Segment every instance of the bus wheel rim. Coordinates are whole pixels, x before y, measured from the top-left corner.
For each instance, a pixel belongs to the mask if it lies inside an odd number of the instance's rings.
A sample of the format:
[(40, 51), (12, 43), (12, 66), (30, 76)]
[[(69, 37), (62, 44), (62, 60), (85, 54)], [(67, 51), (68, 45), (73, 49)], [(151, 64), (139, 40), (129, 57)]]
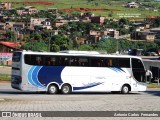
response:
[(68, 93), (69, 91), (69, 87), (68, 86), (64, 86), (63, 91), (64, 93)]
[(53, 86), (51, 86), (50, 89), (51, 93), (55, 93), (56, 92), (56, 88)]
[(128, 87), (125, 86), (123, 89), (124, 93), (127, 93), (128, 91)]

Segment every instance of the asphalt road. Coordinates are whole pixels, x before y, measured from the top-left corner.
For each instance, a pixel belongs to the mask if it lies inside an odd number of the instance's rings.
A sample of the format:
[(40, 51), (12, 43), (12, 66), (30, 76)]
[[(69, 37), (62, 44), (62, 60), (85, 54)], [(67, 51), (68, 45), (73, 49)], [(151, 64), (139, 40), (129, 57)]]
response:
[[(75, 93), (68, 95), (56, 94), (58, 95), (51, 95), (44, 93), (28, 92), (24, 92), (12, 89), (10, 86), (10, 83), (0, 83), (0, 111), (160, 111), (160, 89), (149, 89), (145, 92), (140, 92), (132, 93), (125, 95), (120, 94), (102, 93)], [(133, 119), (131, 118), (115, 118), (115, 117), (111, 119), (122, 119), (120, 120), (127, 119)], [(61, 117), (63, 118), (58, 118), (63, 120), (66, 119), (75, 119), (73, 118), (65, 118)], [(110, 119), (108, 118), (101, 118), (101, 117), (97, 119)], [(153, 118), (149, 117), (151, 118), (146, 118), (151, 120), (153, 120)], [(94, 119), (96, 120), (96, 118), (86, 118), (89, 119)], [(74, 118), (77, 119), (85, 119), (83, 118)], [(154, 119), (160, 119), (155, 117)], [(135, 118), (136, 120), (140, 118)], [(2, 119), (6, 119), (8, 118), (4, 118)], [(145, 118), (141, 118), (139, 119), (143, 119)], [(39, 117), (38, 120), (40, 120)], [(51, 118), (46, 118), (49, 119)]]
[[(49, 95), (45, 93), (28, 92), (24, 92), (13, 89), (10, 87), (10, 83), (0, 83), (0, 111), (160, 111), (160, 89), (149, 89), (145, 92), (139, 92), (133, 93), (126, 95), (106, 93), (76, 93), (68, 95), (60, 95), (62, 94), (54, 95)], [(129, 117), (111, 117), (113, 118), (107, 117), (74, 117), (65, 117), (67, 118), (61, 117), (56, 117), (54, 118), (45, 118), (46, 119), (53, 119), (58, 120), (56, 119), (65, 120), (79, 120), (84, 119), (91, 120), (95, 120), (99, 119), (104, 120), (104, 119), (109, 120), (109, 119), (116, 120), (149, 120), (159, 120), (160, 118), (158, 117), (141, 117), (137, 118)], [(7, 74), (11, 74), (11, 68), (9, 67), (0, 67), (0, 73)], [(34, 119), (39, 120), (44, 120), (44, 118), (36, 118)], [(0, 118), (1, 119), (8, 120), (8, 118)], [(15, 118), (21, 120), (23, 119), (21, 118)]]

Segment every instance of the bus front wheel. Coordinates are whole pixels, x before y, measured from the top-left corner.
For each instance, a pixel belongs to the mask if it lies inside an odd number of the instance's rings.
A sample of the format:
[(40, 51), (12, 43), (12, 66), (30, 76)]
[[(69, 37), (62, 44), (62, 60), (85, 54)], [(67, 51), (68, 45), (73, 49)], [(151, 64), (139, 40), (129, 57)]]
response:
[(122, 94), (128, 94), (129, 92), (129, 86), (125, 85), (123, 85), (121, 91)]
[(72, 89), (70, 85), (68, 84), (64, 84), (61, 89), (61, 92), (64, 94), (70, 94), (72, 91)]
[(57, 86), (52, 84), (53, 85), (49, 85), (48, 89), (48, 93), (51, 94), (56, 94), (58, 91), (58, 87)]

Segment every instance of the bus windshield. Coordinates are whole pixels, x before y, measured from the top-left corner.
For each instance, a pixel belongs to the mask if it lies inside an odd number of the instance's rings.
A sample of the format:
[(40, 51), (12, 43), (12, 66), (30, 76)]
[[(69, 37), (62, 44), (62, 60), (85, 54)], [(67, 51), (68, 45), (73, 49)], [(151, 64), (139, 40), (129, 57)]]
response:
[(137, 59), (133, 58), (132, 61), (132, 69), (134, 78), (139, 82), (146, 82), (145, 77), (145, 71), (142, 61), (139, 59)]
[(15, 62), (20, 62), (21, 54), (21, 52), (14, 52), (13, 55), (12, 61)]

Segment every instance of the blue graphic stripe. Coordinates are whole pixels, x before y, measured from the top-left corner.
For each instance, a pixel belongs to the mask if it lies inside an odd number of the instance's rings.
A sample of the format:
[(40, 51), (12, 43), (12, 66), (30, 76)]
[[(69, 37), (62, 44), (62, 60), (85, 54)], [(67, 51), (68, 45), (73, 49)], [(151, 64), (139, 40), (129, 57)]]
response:
[(59, 85), (63, 83), (61, 76), (61, 74), (63, 70), (65, 67), (63, 66), (43, 66), (40, 70), (38, 74), (38, 79), (40, 83), (46, 86), (50, 83), (53, 82), (55, 82), (59, 84)]
[(36, 87), (44, 89), (46, 88), (41, 84), (37, 78), (38, 78), (37, 75), (38, 77), (38, 73), (41, 68), (41, 66), (34, 66), (32, 67), (31, 67), (28, 73), (28, 80), (30, 84)]
[(122, 72), (127, 73), (121, 68), (116, 68), (118, 69)]
[(125, 74), (125, 71), (123, 69), (114, 67), (113, 68), (109, 68), (112, 70), (118, 73), (120, 72), (123, 73), (124, 72)]
[(80, 90), (89, 88), (97, 86), (103, 83), (98, 82), (100, 83), (93, 83), (95, 84), (92, 83), (86, 86), (78, 87), (73, 87), (73, 90)]
[(39, 70), (43, 67), (41, 66), (36, 66), (34, 70), (33, 71), (32, 75), (32, 79), (36, 86), (40, 88), (42, 87), (43, 88), (45, 87), (41, 84), (40, 83), (38, 79), (38, 74)]
[(35, 84), (32, 79), (32, 74), (35, 68), (36, 67), (31, 67), (28, 73), (28, 80), (31, 85), (35, 86)]

